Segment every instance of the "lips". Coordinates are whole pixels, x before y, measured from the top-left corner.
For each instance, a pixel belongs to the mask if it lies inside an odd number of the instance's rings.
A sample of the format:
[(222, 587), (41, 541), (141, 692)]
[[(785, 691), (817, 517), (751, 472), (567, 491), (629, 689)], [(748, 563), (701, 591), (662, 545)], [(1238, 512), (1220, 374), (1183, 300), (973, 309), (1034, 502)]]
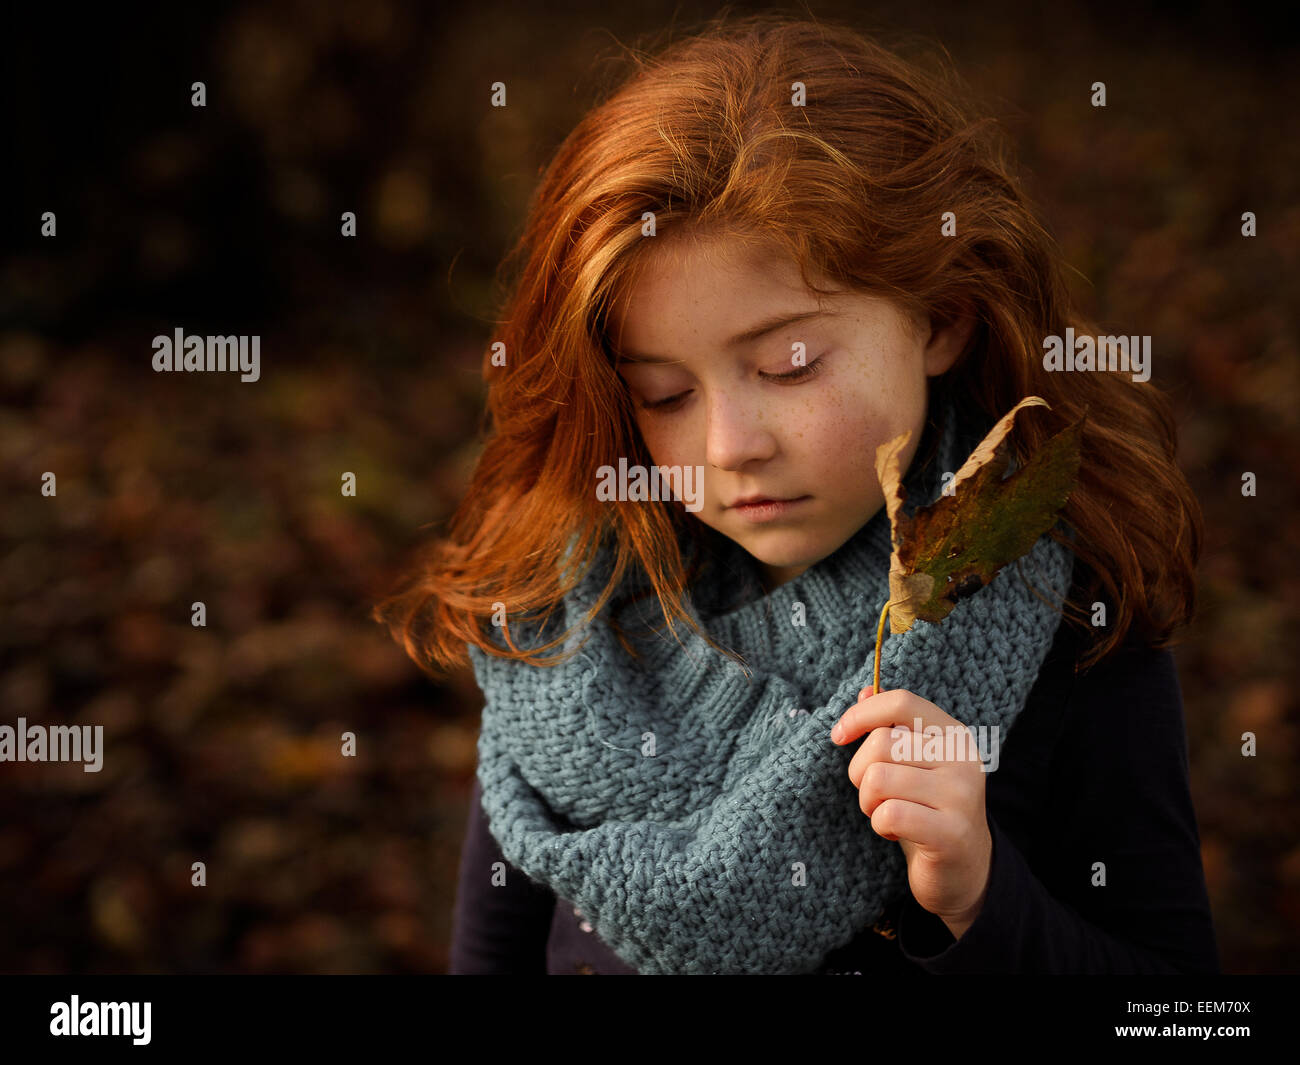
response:
[(789, 502), (798, 497), (784, 498), (759, 496), (755, 496), (743, 497), (733, 502), (729, 507), (733, 508), (750, 505), (758, 503)]

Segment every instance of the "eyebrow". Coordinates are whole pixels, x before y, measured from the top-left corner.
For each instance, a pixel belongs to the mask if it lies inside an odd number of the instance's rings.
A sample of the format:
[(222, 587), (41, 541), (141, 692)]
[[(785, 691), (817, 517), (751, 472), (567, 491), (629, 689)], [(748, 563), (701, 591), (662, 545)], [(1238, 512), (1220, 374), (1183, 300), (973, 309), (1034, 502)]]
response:
[[(737, 334), (725, 343), (726, 347), (733, 348), (759, 339), (787, 325), (828, 314), (829, 312), (820, 309), (808, 311), (776, 314), (761, 320), (753, 326)], [(629, 352), (619, 355), (618, 361), (628, 363), (676, 363), (684, 360), (670, 359), (658, 356)]]

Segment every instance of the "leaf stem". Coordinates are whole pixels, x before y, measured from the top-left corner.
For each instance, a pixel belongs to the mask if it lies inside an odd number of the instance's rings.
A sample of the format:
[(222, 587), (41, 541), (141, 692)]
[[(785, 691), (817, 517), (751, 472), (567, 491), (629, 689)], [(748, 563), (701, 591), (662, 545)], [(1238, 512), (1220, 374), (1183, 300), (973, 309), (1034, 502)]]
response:
[(879, 618), (875, 649), (874, 664), (873, 689), (872, 694), (878, 694), (880, 690), (880, 658), (885, 622), (892, 601), (888, 599), (883, 607)]

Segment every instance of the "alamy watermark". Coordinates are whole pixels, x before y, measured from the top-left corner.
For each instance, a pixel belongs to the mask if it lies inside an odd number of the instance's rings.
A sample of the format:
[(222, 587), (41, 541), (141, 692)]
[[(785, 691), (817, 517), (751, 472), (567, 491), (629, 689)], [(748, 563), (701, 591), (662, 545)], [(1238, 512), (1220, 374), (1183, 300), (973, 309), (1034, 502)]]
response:
[(703, 466), (691, 466), (679, 467), (628, 465), (626, 458), (620, 457), (617, 469), (605, 464), (597, 469), (596, 499), (603, 501), (661, 501), (676, 499), (684, 502), (686, 511), (696, 512), (702, 509), (702, 484), (704, 472)]
[(923, 727), (922, 718), (914, 717), (912, 730), (896, 727), (892, 732), (891, 758), (896, 762), (923, 761), (928, 762), (978, 760), (984, 773), (996, 771), (1000, 762), (1000, 726), (931, 725)]
[(1054, 334), (1044, 337), (1043, 368), (1048, 371), (1108, 371), (1131, 372), (1134, 382), (1147, 382), (1150, 378), (1151, 336), (1075, 336), (1073, 328), (1068, 327), (1063, 338)]
[(16, 728), (10, 725), (0, 726), (0, 761), (59, 762), (85, 761), (84, 772), (99, 772), (102, 767), (103, 739), (103, 726), (54, 726), (28, 725), (24, 717), (19, 717)]
[(131, 1036), (133, 1045), (148, 1045), (151, 1040), (151, 1002), (115, 1002), (81, 1001), (78, 995), (72, 995), (69, 1002), (57, 1001), (51, 1004), (50, 1035), (55, 1036)]
[(260, 378), (260, 335), (220, 336), (185, 335), (184, 330), (177, 326), (173, 336), (159, 335), (154, 337), (152, 343), (154, 351), (152, 365), (155, 372), (180, 371), (193, 372), (241, 371), (240, 381), (255, 382)]

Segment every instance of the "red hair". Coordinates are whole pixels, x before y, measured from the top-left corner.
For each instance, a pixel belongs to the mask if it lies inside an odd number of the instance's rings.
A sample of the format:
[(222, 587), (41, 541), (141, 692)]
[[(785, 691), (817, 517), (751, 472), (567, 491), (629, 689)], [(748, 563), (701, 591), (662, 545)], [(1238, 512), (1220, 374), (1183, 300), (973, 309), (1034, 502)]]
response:
[[(550, 612), (607, 538), (615, 565), (596, 609), (609, 600), (630, 565), (642, 568), (672, 630), (674, 618), (693, 625), (679, 598), (691, 580), (677, 536), (702, 532), (679, 502), (602, 503), (593, 491), (596, 469), (619, 459), (651, 466), (606, 330), (609, 309), (626, 295), (653, 242), (642, 236), (647, 211), (660, 235), (722, 236), (775, 249), (797, 261), (806, 283), (818, 275), (891, 300), (901, 309), (942, 324), (970, 314), (978, 324), (964, 353), (938, 383), (971, 398), (992, 422), (1030, 393), (1050, 403), (1017, 420), (1012, 443), (1020, 463), (1086, 409), (1079, 481), (1061, 516), (1074, 539), (1051, 533), (1088, 566), (1078, 603), (1065, 604), (1077, 623), (1105, 591), (1110, 621), (1084, 665), (1108, 655), (1134, 626), (1145, 642), (1161, 647), (1192, 616), (1202, 527), (1200, 507), (1176, 462), (1176, 427), (1169, 399), (1154, 385), (1116, 372), (1053, 373), (1042, 367), (1045, 336), (1101, 333), (1071, 303), (1059, 250), (1030, 207), (1013, 170), (1000, 128), (970, 105), (971, 92), (946, 63), (930, 69), (901, 57), (846, 25), (766, 14), (716, 22), (654, 56), (636, 55), (628, 78), (585, 116), (558, 149), (533, 196), (522, 235), (502, 265), (512, 273), (504, 309), (485, 358), (489, 434), (468, 488), (446, 531), (413, 566), (406, 586), (373, 609), (419, 665), (464, 666), (467, 642), (538, 665), (564, 634), (528, 654), (508, 638), (505, 653), (481, 626), (496, 610), (512, 616)], [(792, 105), (793, 82), (806, 86), (805, 106)], [(955, 216), (955, 236), (940, 233), (945, 211)], [(496, 341), (504, 345), (505, 366), (492, 362)]]

